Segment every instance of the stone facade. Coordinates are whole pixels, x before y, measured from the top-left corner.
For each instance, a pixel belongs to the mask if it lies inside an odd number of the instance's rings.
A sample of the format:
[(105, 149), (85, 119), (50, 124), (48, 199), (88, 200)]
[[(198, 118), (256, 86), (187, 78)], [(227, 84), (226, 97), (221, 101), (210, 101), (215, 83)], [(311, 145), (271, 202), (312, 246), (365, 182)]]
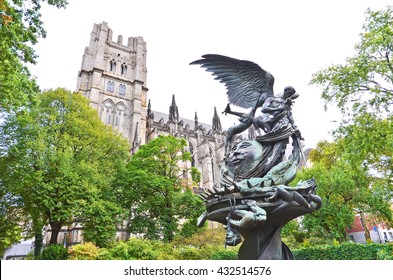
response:
[[(130, 37), (127, 41), (127, 45), (123, 45), (123, 37), (119, 35), (116, 42), (112, 41), (112, 31), (108, 26), (106, 22), (94, 25), (90, 38), (90, 42), (88, 47), (86, 47), (83, 55), (81, 69), (78, 74), (77, 85), (77, 91), (81, 92), (84, 96), (90, 99), (92, 107), (98, 110), (101, 120), (106, 124), (111, 125), (123, 134), (131, 143), (134, 138), (135, 134), (145, 135), (146, 131), (146, 110), (147, 94), (146, 79), (147, 75), (146, 58), (146, 44), (142, 37)], [(141, 137), (139, 144), (145, 144), (145, 137)]]
[[(196, 112), (194, 120), (189, 120), (181, 117), (173, 94), (172, 101), (168, 100), (169, 108), (168, 113), (153, 111), (151, 107), (155, 100), (147, 102), (147, 87), (146, 44), (142, 37), (130, 37), (127, 41), (127, 45), (123, 45), (123, 36), (119, 35), (116, 42), (111, 41), (113, 32), (105, 21), (103, 23), (94, 25), (91, 35), (89, 46), (85, 48), (77, 81), (77, 91), (90, 99), (92, 107), (97, 110), (103, 123), (110, 125), (123, 134), (129, 141), (132, 153), (136, 152), (139, 146), (146, 143), (162, 134), (185, 138), (189, 145), (189, 150), (193, 156), (193, 160), (185, 165), (185, 169), (194, 166), (200, 170), (201, 176), (200, 190), (212, 187), (219, 184), (220, 176), (219, 172), (224, 156), (224, 144), (225, 134), (222, 130), (220, 121), (215, 108), (211, 125), (199, 123)], [(185, 177), (191, 174), (184, 174)]]

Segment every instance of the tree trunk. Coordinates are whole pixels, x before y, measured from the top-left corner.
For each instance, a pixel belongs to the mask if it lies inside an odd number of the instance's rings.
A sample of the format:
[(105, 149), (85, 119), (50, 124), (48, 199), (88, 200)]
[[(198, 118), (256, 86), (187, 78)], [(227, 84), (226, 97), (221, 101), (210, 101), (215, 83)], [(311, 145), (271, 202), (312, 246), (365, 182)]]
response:
[(51, 229), (51, 233), (50, 244), (57, 244), (58, 235), (61, 229), (62, 225), (62, 223), (60, 222), (52, 222), (50, 223)]
[(363, 222), (365, 234), (366, 242), (372, 239), (371, 238), (370, 232), (367, 227), (368, 225), (367, 226), (367, 221), (365, 216), (363, 212), (360, 212), (360, 216)]
[(173, 210), (171, 201), (167, 196), (166, 207), (166, 217), (163, 217), (164, 223), (165, 223), (164, 228), (164, 241), (169, 242), (170, 242), (173, 240), (174, 236), (173, 229), (174, 231), (173, 225), (174, 221), (174, 215), (172, 210), (172, 208)]
[(130, 226), (133, 214), (132, 216), (132, 206), (130, 206), (130, 208), (128, 218), (126, 224), (126, 232), (125, 241), (129, 240), (130, 236)]

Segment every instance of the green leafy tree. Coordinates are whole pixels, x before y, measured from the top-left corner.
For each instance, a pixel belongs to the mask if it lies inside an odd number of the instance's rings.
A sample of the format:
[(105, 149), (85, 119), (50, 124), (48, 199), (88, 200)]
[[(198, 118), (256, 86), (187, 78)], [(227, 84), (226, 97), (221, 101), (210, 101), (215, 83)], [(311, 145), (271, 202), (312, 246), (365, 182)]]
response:
[(102, 124), (95, 110), (89, 106), (89, 101), (79, 94), (63, 89), (55, 89), (40, 94), (37, 106), (9, 115), (1, 127), (2, 136), (0, 146), (0, 168), (3, 174), (2, 184), (8, 193), (21, 199), (24, 211), (29, 214), (35, 230), (42, 230), (43, 225), (49, 223), (52, 231), (50, 244), (56, 243), (58, 234), (62, 226), (70, 224), (75, 220), (86, 224), (86, 229), (89, 234), (86, 239), (103, 243), (102, 235), (107, 231), (113, 233), (115, 229), (115, 218), (118, 213), (112, 183), (117, 173), (128, 157), (128, 145), (125, 139), (111, 131), (111, 128)]
[(38, 38), (45, 38), (46, 34), (41, 19), (40, 9), (43, 2), (47, 3), (58, 8), (64, 8), (67, 4), (66, 0), (31, 1), (15, 0), (0, 0), (0, 65), (0, 108), (4, 110), (14, 109), (30, 101), (34, 100), (39, 91), (35, 81), (31, 76), (26, 65), (28, 63), (36, 63), (36, 55), (32, 46), (37, 43)]
[(347, 159), (353, 165), (362, 165), (373, 178), (374, 183), (386, 187), (386, 190), (392, 191), (393, 187), (392, 183), (393, 177), (393, 164), (392, 160), (393, 152), (393, 116), (387, 117), (378, 117), (371, 113), (366, 113), (361, 116), (356, 117), (351, 124), (346, 125), (337, 130), (335, 137), (341, 141), (341, 151), (346, 154)]
[(302, 229), (302, 224), (300, 220), (301, 219), (294, 219), (287, 223), (282, 229), (281, 233), (282, 237), (282, 241), (292, 249), (301, 247), (303, 243), (307, 236), (307, 231), (304, 229)]
[(128, 163), (126, 175), (118, 183), (124, 187), (124, 208), (129, 209), (128, 222), (128, 228), (131, 233), (138, 233), (142, 234), (149, 239), (161, 239), (165, 241), (171, 241), (176, 233), (182, 228), (181, 223), (183, 223), (184, 234), (187, 235), (196, 230), (196, 219), (203, 211), (203, 203), (197, 196), (193, 194), (190, 188), (190, 184), (191, 180), (187, 178), (188, 170), (180, 166), (191, 160), (191, 154), (185, 151), (187, 144), (185, 139), (168, 136), (160, 136), (145, 145), (141, 146)]
[(368, 9), (366, 13), (366, 19), (363, 27), (363, 31), (360, 35), (360, 41), (355, 47), (355, 55), (346, 59), (346, 64), (341, 64), (333, 65), (314, 74), (310, 84), (322, 86), (322, 98), (328, 103), (336, 104), (341, 111), (346, 115), (359, 115), (371, 111), (382, 116), (387, 114), (391, 114), (393, 95), (393, 6), (388, 6), (385, 10), (375, 11)]
[[(392, 221), (392, 217), (389, 202), (392, 197), (392, 193), (387, 186), (381, 185), (378, 178), (375, 178), (369, 171), (366, 165), (353, 163), (353, 153), (345, 138), (332, 143), (324, 141), (317, 144), (317, 148), (310, 153), (310, 159), (313, 163), (312, 167), (303, 169), (298, 175), (294, 183), (300, 180), (305, 180), (314, 176), (318, 184), (317, 194), (322, 198), (323, 202), (322, 208), (304, 217), (303, 224), (308, 231), (319, 237), (327, 237), (341, 241), (345, 240), (346, 236), (346, 229), (352, 225), (354, 214), (358, 213), (364, 217), (364, 213), (372, 214), (375, 218), (379, 218), (388, 221)], [(361, 154), (360, 147), (356, 148)], [(365, 233), (369, 236), (367, 229)]]
[[(352, 188), (342, 192), (348, 195), (341, 197), (342, 207), (347, 204), (349, 209), (356, 209), (362, 216), (366, 212), (391, 223), (392, 215), (389, 203), (393, 195), (392, 175), (393, 171), (392, 159), (393, 127), (392, 105), (393, 89), (393, 7), (388, 5), (385, 10), (375, 11), (368, 9), (366, 13), (366, 18), (360, 38), (360, 42), (355, 45), (355, 54), (347, 59), (344, 64), (333, 65), (314, 74), (311, 83), (322, 87), (322, 97), (325, 101), (325, 105), (334, 104), (340, 109), (343, 115), (343, 120), (337, 130), (333, 134), (335, 143), (321, 143), (314, 153), (314, 162), (319, 163), (311, 169), (321, 168), (321, 175), (326, 170), (329, 177), (327, 182), (341, 192), (342, 181)], [(332, 204), (332, 210), (342, 208), (337, 204), (337, 208)], [(336, 221), (345, 221), (343, 217), (337, 217)], [(336, 177), (341, 179), (329, 182)], [(326, 201), (330, 203), (330, 196)], [(366, 228), (366, 236), (369, 234)]]
[(4, 251), (10, 246), (14, 243), (19, 241), (22, 237), (22, 228), (18, 225), (25, 222), (25, 214), (21, 208), (22, 203), (20, 198), (14, 196), (8, 192), (2, 183), (0, 178), (0, 231), (1, 235), (0, 240), (0, 255), (3, 255)]

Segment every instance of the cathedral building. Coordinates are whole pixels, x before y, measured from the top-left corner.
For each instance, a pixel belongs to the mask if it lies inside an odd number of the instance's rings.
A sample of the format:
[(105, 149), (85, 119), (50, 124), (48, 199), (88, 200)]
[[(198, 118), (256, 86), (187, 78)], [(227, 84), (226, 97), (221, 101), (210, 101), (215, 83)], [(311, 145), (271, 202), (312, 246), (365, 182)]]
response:
[[(191, 162), (187, 163), (184, 169), (194, 166), (198, 168), (201, 173), (201, 180), (198, 192), (219, 184), (220, 170), (224, 156), (224, 149), (225, 133), (222, 129), (219, 117), (214, 107), (212, 124), (198, 123), (197, 112), (193, 121), (181, 117), (174, 95), (168, 100), (169, 112), (158, 112), (153, 110), (154, 102), (163, 102), (148, 99), (147, 75), (147, 50), (146, 43), (142, 37), (129, 37), (124, 45), (122, 35), (118, 36), (117, 41), (113, 41), (113, 33), (106, 22), (95, 24), (91, 33), (89, 45), (85, 49), (82, 59), (81, 69), (78, 74), (77, 83), (77, 90), (90, 100), (91, 106), (96, 109), (103, 123), (110, 125), (128, 139), (131, 147), (131, 153), (135, 153), (140, 146), (161, 135), (170, 135), (185, 138), (193, 158)], [(184, 174), (185, 178), (191, 174)]]
[[(146, 43), (142, 37), (131, 37), (127, 39), (127, 45), (123, 45), (123, 37), (119, 35), (116, 42), (112, 41), (113, 33), (105, 21), (100, 24), (94, 24), (91, 34), (89, 46), (85, 48), (80, 69), (77, 79), (77, 90), (90, 100), (90, 105), (97, 111), (102, 122), (118, 131), (129, 141), (131, 154), (135, 153), (141, 145), (145, 144), (160, 135), (171, 135), (178, 137), (185, 138), (188, 144), (188, 150), (192, 156), (192, 162), (181, 163), (184, 178), (192, 178), (188, 171), (192, 165), (201, 172), (201, 180), (199, 186), (194, 188), (194, 193), (200, 193), (220, 183), (220, 171), (224, 158), (224, 150), (225, 132), (222, 128), (220, 120), (215, 107), (212, 113), (212, 124), (199, 123), (197, 113), (195, 113), (194, 121), (181, 117), (174, 95), (168, 102), (169, 108), (168, 112), (159, 112), (152, 109), (154, 102), (148, 99), (146, 52), (147, 54)], [(81, 243), (83, 239), (83, 226), (77, 222), (68, 227), (63, 227), (58, 237), (58, 243), (68, 246)], [(51, 230), (49, 226), (44, 229), (44, 243), (48, 243), (51, 235)], [(117, 236), (122, 241), (127, 235), (125, 229), (118, 229)]]

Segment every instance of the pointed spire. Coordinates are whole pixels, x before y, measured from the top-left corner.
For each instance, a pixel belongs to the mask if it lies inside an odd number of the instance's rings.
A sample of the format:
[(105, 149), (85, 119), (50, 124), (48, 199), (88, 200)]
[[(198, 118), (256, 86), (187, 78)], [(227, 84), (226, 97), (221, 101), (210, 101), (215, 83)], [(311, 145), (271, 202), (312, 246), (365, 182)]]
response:
[(140, 145), (139, 133), (138, 128), (139, 126), (137, 121), (136, 124), (136, 125), (134, 137), (132, 144), (132, 146), (131, 151), (133, 155), (136, 152)]
[(175, 96), (173, 93), (172, 99), (172, 103), (169, 109), (169, 121), (178, 123), (177, 122), (179, 121), (179, 117), (178, 108), (176, 104), (175, 97)]
[(198, 122), (197, 112), (195, 112), (195, 116), (194, 121), (195, 119), (195, 125), (194, 130), (197, 130), (199, 125)]
[(151, 103), (149, 98), (148, 103), (147, 116), (149, 117), (151, 113)]
[(174, 106), (176, 106), (175, 96), (173, 93), (172, 98), (172, 106), (176, 107)]
[(220, 119), (217, 113), (216, 107), (214, 107), (214, 114), (212, 122), (212, 126), (213, 132), (220, 132), (222, 131), (222, 127), (221, 124)]

